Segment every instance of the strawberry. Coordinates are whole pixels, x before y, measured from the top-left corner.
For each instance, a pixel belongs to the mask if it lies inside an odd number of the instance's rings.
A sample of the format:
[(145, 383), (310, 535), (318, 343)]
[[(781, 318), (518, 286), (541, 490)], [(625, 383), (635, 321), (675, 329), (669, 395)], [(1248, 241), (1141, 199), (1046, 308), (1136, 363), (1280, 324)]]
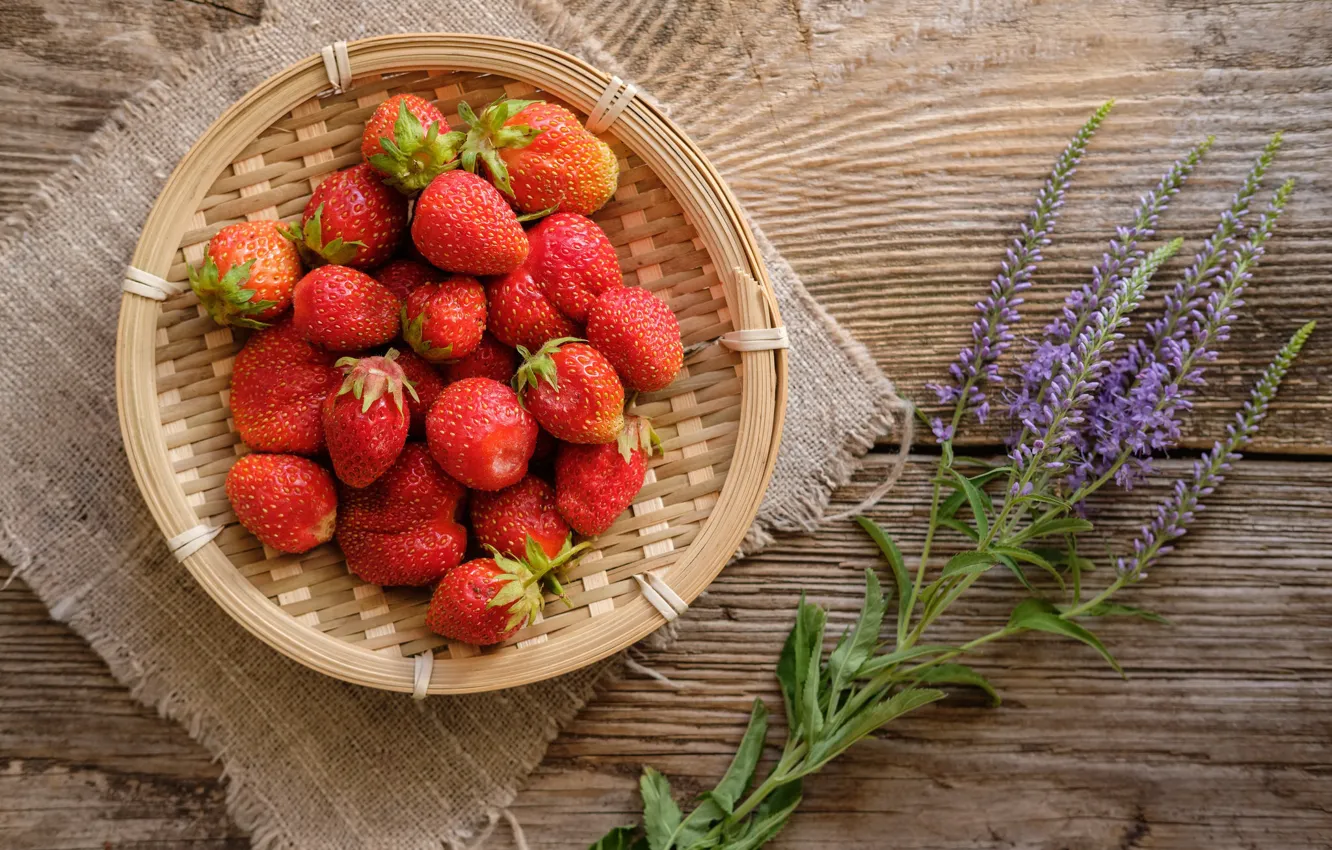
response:
[(541, 291), (528, 269), (524, 266), (505, 276), (489, 283), (487, 290), (488, 329), (500, 342), (513, 347), (521, 346), (531, 350), (539, 349), (551, 339), (576, 336), (580, 329), (551, 303)]
[(604, 533), (631, 504), (643, 485), (649, 457), (659, 442), (647, 421), (641, 417), (629, 417), (615, 442), (599, 445), (560, 444), (555, 463), (556, 507), (573, 529), (583, 535), (594, 536)]
[(518, 210), (528, 213), (553, 209), (589, 215), (609, 201), (618, 186), (618, 160), (610, 148), (585, 129), (574, 114), (559, 105), (543, 102), (500, 99), (487, 107), (478, 118), (466, 103), (459, 103), (459, 114), (470, 126), (460, 157), (463, 167), (472, 172), (483, 162), (494, 184), (513, 199)]
[(501, 343), (487, 331), (478, 345), (469, 355), (454, 361), (443, 367), (445, 375), (450, 382), (461, 380), (468, 377), (486, 377), (507, 384), (511, 382), (518, 365), (518, 356), (514, 349)]
[(335, 529), (338, 503), (333, 479), (327, 470), (307, 458), (285, 454), (256, 454), (244, 455), (233, 464), (226, 477), (225, 490), (238, 521), (266, 546), (287, 553), (303, 553), (331, 539)]
[(527, 256), (529, 246), (519, 219), (496, 189), (483, 179), (463, 171), (449, 171), (435, 178), (418, 198), (411, 228), (413, 242), (424, 257), (435, 266), (451, 272), (472, 275), (496, 275), (508, 273), (520, 265)]
[(251, 335), (234, 361), (229, 402), (232, 418), (242, 441), (252, 450), (315, 455), (324, 449), (325, 442), (320, 410), (325, 397), (339, 385), (342, 376), (334, 366), (334, 356), (305, 341), (288, 319), (268, 329)]
[(432, 407), (427, 420), (427, 439), (433, 458), (452, 476), (467, 486), (477, 490), (496, 491), (514, 484), (526, 474), (528, 462), (534, 449), (538, 428), (536, 421), (521, 405), (515, 391), (498, 381), (479, 377), (465, 379), (448, 385)]
[(336, 475), (345, 484), (357, 488), (369, 486), (391, 466), (402, 450), (409, 432), (410, 418), (404, 398), (404, 387), (413, 397), (416, 393), (396, 362), (397, 351), (391, 348), (386, 355), (360, 358), (345, 357), (336, 362), (346, 375), (342, 385), (326, 397), (321, 411), (327, 444)]
[(414, 397), (409, 395), (406, 400), (410, 417), (410, 436), (424, 438), (426, 418), (433, 403), (446, 386), (446, 379), (432, 365), (409, 350), (398, 351), (396, 360), (415, 393)]
[(436, 282), (443, 278), (443, 274), (433, 267), (411, 259), (398, 259), (379, 267), (372, 276), (402, 300), (406, 300), (412, 291), (427, 283)]
[(583, 444), (613, 443), (623, 427), (624, 390), (610, 362), (594, 348), (578, 340), (562, 338), (550, 341), (533, 355), (520, 348), (525, 359), (515, 378), (523, 403), (543, 428), (561, 441)]
[(456, 520), (467, 491), (438, 467), (423, 443), (407, 443), (393, 466), (372, 485), (363, 489), (345, 488), (336, 539), (346, 558), (348, 568), (363, 580), (381, 585), (426, 585), (439, 579), (461, 562), (466, 548), (466, 529)]
[(411, 293), (403, 307), (401, 318), (404, 340), (423, 358), (433, 363), (437, 363), (464, 357), (473, 352), (480, 343), (486, 327), (486, 298), (484, 289), (474, 277), (455, 275), (441, 282), (425, 284)]
[(581, 324), (587, 321), (588, 309), (596, 298), (604, 292), (623, 288), (623, 280), (616, 251), (604, 232), (592, 219), (573, 213), (557, 213), (542, 220), (528, 232), (530, 251), (526, 265), (550, 302), (572, 320)]
[(536, 476), (528, 475), (515, 484), (497, 492), (476, 494), (472, 501), (470, 511), (473, 532), (478, 543), (514, 557), (526, 555), (529, 539), (533, 540), (549, 558), (555, 558), (570, 541), (570, 528), (555, 507), (555, 492), (551, 485)]
[(660, 390), (672, 383), (682, 367), (683, 352), (678, 321), (668, 305), (649, 291), (638, 287), (626, 287), (605, 292), (596, 301), (589, 312), (586, 331), (588, 341), (612, 363), (627, 388), (644, 392)]
[(372, 268), (389, 259), (395, 252), (407, 227), (408, 217), (407, 199), (384, 184), (381, 177), (370, 165), (363, 163), (327, 176), (313, 192), (304, 210), (300, 227), (292, 225), (284, 232), (294, 241), (308, 265), (327, 263), (362, 269)]
[(506, 640), (533, 620), (545, 604), (539, 579), (568, 562), (581, 547), (565, 547), (556, 559), (547, 558), (541, 548), (534, 544), (531, 548), (536, 561), (516, 560), (491, 549), (493, 557), (476, 559), (460, 565), (446, 574), (435, 590), (427, 610), (426, 625), (430, 630), (447, 638), (476, 645), (492, 645)]
[(218, 324), (257, 328), (268, 327), (267, 322), (283, 313), (291, 303), (292, 291), (302, 272), (299, 251), (283, 236), (280, 223), (267, 220), (241, 222), (223, 227), (208, 243), (203, 264), (189, 269), (190, 284), (205, 309)]
[(336, 351), (360, 351), (389, 342), (397, 336), (400, 329), (401, 301), (387, 288), (363, 272), (345, 266), (325, 265), (308, 272), (298, 283), (293, 294), (293, 324), (306, 340)]
[(450, 130), (444, 116), (433, 104), (414, 94), (400, 94), (389, 98), (378, 106), (367, 123), (362, 137), (361, 152), (365, 160), (385, 177), (385, 182), (406, 194), (413, 194), (425, 188), (439, 173), (457, 166), (457, 152), (465, 138), (463, 133)]

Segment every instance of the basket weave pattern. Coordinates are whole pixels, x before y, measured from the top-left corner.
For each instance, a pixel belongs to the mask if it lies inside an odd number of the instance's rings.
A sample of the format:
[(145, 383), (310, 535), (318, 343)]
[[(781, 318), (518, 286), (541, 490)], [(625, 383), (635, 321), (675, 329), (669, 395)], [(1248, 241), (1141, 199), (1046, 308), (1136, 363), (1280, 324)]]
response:
[[(741, 357), (715, 345), (692, 358), (671, 388), (638, 397), (634, 411), (651, 418), (662, 439), (664, 454), (654, 456), (645, 486), (632, 506), (569, 574), (570, 608), (553, 601), (543, 617), (502, 646), (484, 649), (446, 641), (424, 628), (428, 589), (382, 588), (351, 576), (337, 547), (329, 544), (297, 557), (266, 549), (237, 523), (222, 488), (228, 468), (244, 450), (230, 418), (228, 402), (232, 364), (245, 332), (216, 326), (189, 293), (163, 302), (156, 334), (156, 377), (161, 425), (174, 474), (201, 523), (227, 526), (216, 541), (231, 562), (260, 592), (301, 624), (379, 654), (402, 657), (445, 646), (450, 658), (519, 652), (560, 635), (570, 637), (593, 618), (607, 616), (640, 591), (631, 576), (651, 569), (664, 577), (707, 520), (730, 467), (740, 421)], [(313, 97), (273, 124), (218, 173), (189, 224), (166, 279), (185, 281), (188, 265), (200, 263), (208, 239), (226, 224), (248, 219), (298, 219), (313, 189), (331, 172), (359, 163), (362, 129), (378, 103), (397, 93), (412, 92), (433, 101), (457, 129), (459, 101), (478, 107), (500, 96), (558, 99), (526, 83), (493, 75), (451, 71), (415, 71), (400, 74), (360, 76), (346, 92)], [(642, 285), (665, 299), (678, 316), (685, 346), (717, 337), (734, 328), (720, 279), (694, 227), (658, 176), (609, 132), (602, 136), (621, 159), (620, 186), (612, 201), (593, 216), (615, 244), (626, 285)]]

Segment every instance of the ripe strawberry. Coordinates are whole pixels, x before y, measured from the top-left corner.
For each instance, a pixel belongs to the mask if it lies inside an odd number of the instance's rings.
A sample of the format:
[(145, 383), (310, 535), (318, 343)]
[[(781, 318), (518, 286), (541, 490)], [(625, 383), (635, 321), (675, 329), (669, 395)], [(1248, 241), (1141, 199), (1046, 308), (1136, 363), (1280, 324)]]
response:
[(563, 338), (550, 341), (534, 354), (519, 350), (526, 358), (515, 379), (524, 404), (544, 429), (561, 441), (583, 444), (612, 443), (623, 427), (624, 390), (610, 362), (594, 348), (580, 341)]
[(292, 291), (302, 272), (299, 253), (291, 242), (282, 235), (280, 222), (261, 220), (236, 223), (223, 228), (209, 240), (202, 266), (188, 270), (190, 283), (200, 302), (218, 324), (257, 328), (268, 327), (267, 322), (284, 312), (291, 303)]
[(532, 554), (538, 559), (534, 562), (514, 559), (492, 550), (493, 557), (471, 560), (450, 571), (435, 589), (426, 616), (426, 624), (429, 629), (447, 638), (476, 645), (490, 645), (504, 641), (533, 620), (544, 604), (540, 580), (565, 564), (581, 547), (566, 547), (556, 559), (547, 558), (539, 546), (534, 545)]
[(622, 288), (623, 280), (616, 252), (608, 237), (596, 223), (587, 217), (573, 213), (557, 213), (543, 219), (527, 233), (531, 250), (526, 264), (542, 291), (552, 304), (572, 320), (581, 324), (587, 321), (588, 309), (598, 296), (605, 292)]
[(408, 218), (407, 199), (384, 184), (382, 178), (370, 165), (363, 163), (327, 176), (313, 192), (304, 210), (300, 227), (291, 226), (284, 232), (294, 241), (309, 266), (324, 263), (368, 269), (388, 260), (395, 252), (407, 227)]
[(309, 459), (292, 454), (247, 454), (237, 460), (226, 476), (225, 490), (238, 521), (265, 545), (282, 552), (301, 553), (332, 539), (337, 517), (337, 496), (332, 476), (325, 469)]
[(501, 343), (487, 331), (478, 345), (469, 355), (454, 361), (443, 367), (445, 376), (451, 382), (470, 377), (487, 377), (505, 384), (510, 384), (518, 366), (518, 355), (514, 349)]
[(523, 266), (511, 273), (489, 283), (487, 289), (488, 329), (500, 342), (513, 347), (521, 346), (531, 350), (539, 349), (551, 339), (576, 336), (581, 330), (551, 303), (541, 291), (527, 267)]
[(401, 321), (404, 339), (419, 355), (430, 362), (437, 363), (464, 357), (473, 352), (480, 343), (486, 327), (486, 298), (484, 289), (474, 277), (455, 275), (445, 280), (420, 286), (409, 296), (402, 310)]
[(329, 452), (337, 478), (351, 487), (366, 487), (382, 475), (394, 462), (402, 450), (409, 432), (410, 418), (404, 399), (404, 387), (413, 397), (416, 393), (396, 362), (397, 351), (391, 348), (386, 355), (360, 358), (345, 357), (336, 362), (346, 375), (341, 387), (327, 396), (322, 409), (322, 418)]
[(413, 242), (424, 257), (437, 267), (456, 273), (472, 275), (503, 275), (519, 266), (527, 256), (529, 247), (520, 221), (499, 192), (483, 179), (463, 171), (448, 171), (435, 178), (418, 198), (411, 229)]
[(293, 324), (306, 340), (336, 351), (360, 351), (389, 342), (397, 336), (400, 329), (401, 301), (387, 288), (363, 272), (345, 266), (329, 265), (313, 269), (298, 282), (293, 295)]
[(649, 457), (659, 442), (647, 421), (640, 417), (628, 417), (621, 433), (613, 443), (598, 445), (560, 444), (555, 463), (556, 507), (573, 529), (584, 535), (595, 536), (604, 533), (629, 506), (643, 486)]
[(589, 312), (586, 330), (588, 341), (612, 363), (627, 388), (647, 392), (663, 389), (674, 381), (682, 366), (683, 352), (678, 321), (668, 305), (649, 291), (639, 287), (626, 287), (602, 293)]
[(536, 421), (521, 405), (516, 394), (510, 387), (488, 378), (467, 378), (447, 386), (432, 407), (427, 420), (427, 438), (432, 456), (453, 477), (472, 489), (491, 491), (500, 490), (517, 482), (526, 474), (528, 462), (534, 449), (538, 428)]
[(481, 161), (497, 187), (512, 197), (517, 209), (529, 213), (553, 209), (589, 215), (610, 200), (618, 185), (618, 161), (611, 149), (583, 127), (575, 115), (562, 107), (544, 101), (499, 100), (487, 106), (478, 118), (466, 103), (459, 103), (459, 113), (470, 126), (460, 157), (463, 167), (474, 172)]
[(389, 262), (377, 269), (372, 276), (402, 300), (406, 300), (412, 291), (427, 283), (436, 282), (444, 278), (443, 273), (428, 264), (410, 259), (400, 259)]
[(229, 403), (233, 420), (242, 441), (255, 451), (304, 454), (316, 454), (324, 450), (325, 442), (320, 410), (325, 397), (339, 385), (342, 377), (333, 364), (335, 357), (303, 340), (289, 319), (266, 330), (252, 334), (236, 357), (233, 368)]
[(362, 138), (361, 150), (363, 158), (385, 177), (385, 182), (406, 194), (413, 194), (425, 188), (438, 173), (457, 166), (457, 152), (465, 138), (462, 132), (450, 131), (445, 117), (433, 104), (414, 94), (400, 94), (389, 98), (378, 106), (367, 123)]
[(423, 443), (407, 443), (393, 466), (372, 485), (363, 489), (345, 488), (336, 539), (347, 560), (348, 568), (363, 580), (382, 585), (426, 585), (439, 579), (461, 562), (466, 548), (466, 529), (456, 520), (467, 491), (438, 467)]
[(396, 360), (415, 393), (414, 397), (410, 395), (406, 398), (410, 419), (410, 437), (424, 438), (426, 418), (432, 405), (447, 384), (446, 380), (435, 367), (409, 350), (398, 351)]
[(470, 511), (473, 532), (478, 543), (514, 557), (526, 556), (530, 537), (549, 558), (556, 558), (565, 546), (570, 545), (570, 528), (555, 507), (555, 489), (541, 479), (529, 474), (517, 483), (497, 492), (476, 494), (472, 501)]

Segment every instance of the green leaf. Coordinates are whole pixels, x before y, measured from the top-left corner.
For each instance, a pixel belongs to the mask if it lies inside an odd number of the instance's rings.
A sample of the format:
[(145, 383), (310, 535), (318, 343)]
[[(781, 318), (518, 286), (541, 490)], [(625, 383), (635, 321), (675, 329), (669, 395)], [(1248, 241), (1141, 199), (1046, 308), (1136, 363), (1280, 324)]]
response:
[(977, 551), (966, 551), (953, 556), (945, 565), (941, 574), (941, 578), (950, 578), (955, 576), (972, 575), (978, 575), (987, 571), (997, 563), (997, 559), (990, 553)]
[(944, 698), (945, 694), (941, 691), (930, 689), (909, 688), (899, 692), (886, 701), (870, 702), (860, 711), (850, 717), (828, 738), (811, 746), (809, 754), (800, 770), (801, 775), (815, 772), (855, 743), (897, 717)]
[(812, 742), (817, 740), (823, 725), (823, 718), (820, 708), (820, 697), (822, 645), (826, 614), (822, 609), (812, 605), (819, 615), (809, 619), (799, 644), (800, 652), (797, 656), (797, 679), (799, 683), (800, 715), (800, 725), (805, 741)]
[(873, 570), (867, 568), (865, 593), (860, 614), (848, 638), (840, 642), (829, 658), (827, 665), (831, 686), (830, 714), (835, 711), (837, 695), (851, 682), (860, 668), (870, 657), (876, 648), (886, 609), (886, 602), (876, 575)]
[(856, 679), (870, 678), (902, 662), (927, 655), (957, 651), (957, 647), (946, 645), (919, 645), (877, 656), (867, 661), (856, 673)]
[(762, 700), (755, 699), (746, 731), (728, 769), (716, 787), (705, 795), (727, 814), (731, 814), (735, 804), (749, 787), (761, 757), (767, 731), (767, 710)]
[(1011, 538), (1009, 538), (1011, 543), (1018, 543), (1030, 538), (1050, 536), (1057, 534), (1075, 534), (1090, 531), (1093, 527), (1092, 523), (1079, 518), (1065, 517), (1038, 521)]
[(798, 779), (778, 786), (762, 801), (751, 816), (743, 833), (725, 843), (725, 850), (755, 850), (774, 838), (780, 831), (802, 800), (802, 784)]
[(898, 592), (898, 623), (905, 623), (910, 613), (908, 607), (911, 603), (911, 594), (913, 582), (907, 571), (902, 554), (889, 534), (870, 518), (861, 516), (856, 518), (857, 523), (869, 534), (881, 551), (893, 572)]
[(806, 602), (803, 593), (797, 609), (795, 623), (783, 648), (777, 667), (777, 676), (782, 687), (785, 706), (789, 724), (794, 731), (802, 728), (805, 722), (804, 704), (807, 679), (810, 673), (810, 652), (812, 647), (815, 654), (813, 666), (814, 687), (817, 688), (819, 673), (818, 659), (821, 649), (826, 612), (819, 606)]
[(616, 826), (596, 842), (589, 846), (588, 850), (646, 850), (647, 846), (643, 838), (637, 837), (638, 829), (637, 825)]
[(937, 520), (938, 525), (952, 529), (960, 533), (975, 543), (979, 543), (980, 537), (976, 529), (962, 521), (952, 518), (941, 518)]
[(1107, 601), (1101, 602), (1078, 614), (1077, 616), (1097, 617), (1102, 616), (1133, 616), (1149, 621), (1165, 625), (1173, 625), (1170, 620), (1161, 615), (1146, 609)]
[(956, 512), (966, 501), (966, 494), (952, 481), (945, 482), (956, 488), (955, 492), (941, 503), (938, 513), (938, 518), (950, 518), (954, 516)]
[(1010, 618), (1009, 627), (1040, 631), (1066, 636), (1082, 642), (1095, 649), (1110, 665), (1115, 671), (1123, 675), (1123, 670), (1108, 650), (1094, 634), (1079, 624), (1062, 618), (1056, 606), (1044, 599), (1030, 598), (1020, 603), (1014, 610)]
[(1027, 578), (1024, 572), (1015, 560), (1006, 555), (1000, 554), (996, 554), (996, 558), (1009, 569), (1022, 585), (1025, 589), (1034, 594), (1036, 589)]
[(941, 444), (940, 448), (941, 452), (941, 468), (951, 468), (954, 460), (954, 454), (951, 440), (947, 440)]
[(995, 546), (991, 551), (1039, 567), (1051, 575), (1058, 584), (1061, 590), (1064, 589), (1064, 580), (1058, 569), (1044, 557), (1036, 552), (1025, 548), (1009, 546)]
[(988, 496), (981, 491), (972, 481), (954, 470), (950, 469), (950, 473), (954, 476), (957, 484), (961, 488), (972, 511), (975, 523), (979, 536), (983, 538), (987, 536), (989, 525), (989, 514), (992, 504)]
[(652, 850), (669, 850), (673, 843), (673, 837), (682, 820), (682, 814), (671, 796), (671, 790), (669, 780), (653, 768), (646, 767), (640, 781), (640, 790), (644, 807), (644, 825), (648, 847)]
[(919, 682), (929, 684), (948, 684), (969, 686), (978, 688), (989, 694), (992, 706), (998, 706), (1001, 702), (1001, 698), (993, 686), (985, 677), (966, 665), (955, 663), (942, 663), (925, 669), (920, 673)]

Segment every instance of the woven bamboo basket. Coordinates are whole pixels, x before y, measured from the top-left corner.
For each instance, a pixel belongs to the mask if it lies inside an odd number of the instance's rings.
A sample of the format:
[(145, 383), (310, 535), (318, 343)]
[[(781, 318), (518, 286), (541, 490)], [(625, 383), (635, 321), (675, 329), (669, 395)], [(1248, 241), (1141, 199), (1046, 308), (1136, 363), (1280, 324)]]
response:
[(230, 371), (245, 332), (214, 325), (187, 287), (187, 265), (200, 262), (207, 240), (223, 226), (244, 219), (296, 219), (321, 178), (358, 161), (362, 128), (377, 104), (395, 93), (414, 92), (434, 101), (456, 128), (460, 100), (479, 107), (503, 94), (560, 101), (581, 115), (607, 115), (606, 102), (625, 101), (603, 138), (621, 158), (620, 187), (596, 218), (617, 248), (626, 283), (644, 286), (666, 299), (678, 316), (686, 347), (738, 330), (781, 327), (759, 252), (730, 192), (693, 143), (658, 110), (608, 75), (549, 47), (491, 36), (431, 34), (378, 37), (351, 43), (327, 61), (315, 56), (267, 80), (221, 116), (176, 167), (147, 219), (127, 276), (139, 270), (168, 283), (165, 300), (156, 300), (129, 283), (123, 297), (117, 343), (117, 389), (123, 437), (139, 486), (164, 535), (178, 544), (205, 529), (222, 529), (209, 543), (175, 547), (185, 566), (216, 602), (253, 634), (288, 656), (330, 676), (366, 686), (421, 695), (482, 691), (515, 686), (575, 670), (634, 643), (667, 621), (634, 577), (652, 574), (688, 603), (704, 590), (734, 553), (757, 511), (774, 464), (787, 397), (784, 350), (735, 351), (715, 343), (694, 353), (671, 388), (637, 398), (637, 411), (652, 418), (664, 444), (635, 503), (572, 570), (567, 588), (573, 607), (550, 603), (543, 617), (503, 645), (484, 649), (445, 641), (423, 626), (428, 589), (380, 588), (350, 575), (332, 543), (296, 557), (267, 550), (236, 522), (222, 488), (228, 467), (245, 451), (229, 418)]

